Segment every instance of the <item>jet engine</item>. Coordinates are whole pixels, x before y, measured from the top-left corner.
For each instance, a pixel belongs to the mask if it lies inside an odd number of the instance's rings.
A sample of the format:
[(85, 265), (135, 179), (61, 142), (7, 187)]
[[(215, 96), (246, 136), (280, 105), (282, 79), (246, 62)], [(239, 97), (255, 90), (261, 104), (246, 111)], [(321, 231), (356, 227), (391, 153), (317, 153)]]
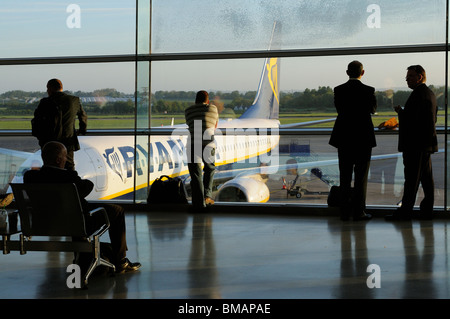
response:
[(266, 202), (269, 200), (270, 194), (269, 190), (265, 182), (260, 179), (262, 178), (244, 177), (238, 177), (228, 181), (221, 186), (215, 198), (216, 202)]

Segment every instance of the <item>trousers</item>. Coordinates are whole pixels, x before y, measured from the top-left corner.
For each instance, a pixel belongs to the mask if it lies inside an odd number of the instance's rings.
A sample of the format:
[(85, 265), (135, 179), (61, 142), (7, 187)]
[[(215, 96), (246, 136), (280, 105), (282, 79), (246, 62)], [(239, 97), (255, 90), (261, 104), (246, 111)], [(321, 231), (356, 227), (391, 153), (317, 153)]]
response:
[[(338, 154), (340, 178), (341, 204), (341, 211), (345, 214), (349, 214), (348, 210), (350, 210), (353, 215), (360, 215), (366, 207), (366, 199), (368, 175), (372, 150), (372, 147), (362, 148), (351, 147), (353, 148), (338, 148)], [(354, 172), (354, 182), (353, 193), (351, 187), (351, 185), (353, 174)]]
[[(190, 181), (192, 196), (192, 204), (194, 208), (205, 208), (205, 198), (208, 197), (212, 198), (212, 194), (213, 178), (216, 170), (215, 165), (215, 147), (206, 146), (202, 148), (202, 154), (201, 159), (193, 155), (189, 157), (188, 168), (191, 178), (191, 183)], [(202, 164), (204, 165), (202, 170)]]
[[(123, 207), (119, 205), (113, 204), (93, 204), (89, 203), (89, 209), (92, 210), (98, 207), (102, 207), (105, 208), (110, 223), (110, 227), (108, 231), (110, 239), (112, 254), (112, 258), (111, 262), (117, 265), (126, 255), (127, 248), (126, 239), (126, 234), (125, 213)], [(86, 219), (86, 225), (88, 229), (96, 229), (104, 222), (103, 218), (98, 218), (101, 216), (95, 215), (94, 216)]]
[(403, 151), (404, 177), (405, 178), (404, 185), (404, 191), (402, 199), (402, 210), (407, 211), (413, 210), (419, 186), (421, 183), (424, 193), (424, 198), (420, 204), (420, 210), (424, 212), (432, 212), (434, 204), (434, 180), (432, 170), (431, 154), (429, 152), (413, 151)]

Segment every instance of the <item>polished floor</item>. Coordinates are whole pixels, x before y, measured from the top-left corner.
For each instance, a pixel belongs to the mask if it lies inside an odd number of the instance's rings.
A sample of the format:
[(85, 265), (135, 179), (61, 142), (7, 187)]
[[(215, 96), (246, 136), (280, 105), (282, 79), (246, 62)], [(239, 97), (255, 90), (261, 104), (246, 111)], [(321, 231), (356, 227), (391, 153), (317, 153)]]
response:
[(273, 214), (256, 215), (238, 207), (233, 213), (215, 212), (204, 214), (192, 214), (184, 212), (128, 212), (126, 219), (127, 225), (128, 257), (133, 261), (142, 262), (142, 268), (137, 272), (113, 276), (99, 275), (90, 280), (88, 289), (69, 289), (66, 284), (69, 273), (65, 270), (72, 261), (72, 253), (29, 252), (23, 256), (16, 251), (0, 256), (0, 299), (88, 298), (101, 299), (119, 298), (140, 299), (311, 299), (365, 298), (386, 299), (417, 298), (450, 299), (449, 252), (449, 219), (436, 219), (432, 221), (386, 222), (381, 215), (367, 222), (341, 222), (338, 217), (325, 215)]

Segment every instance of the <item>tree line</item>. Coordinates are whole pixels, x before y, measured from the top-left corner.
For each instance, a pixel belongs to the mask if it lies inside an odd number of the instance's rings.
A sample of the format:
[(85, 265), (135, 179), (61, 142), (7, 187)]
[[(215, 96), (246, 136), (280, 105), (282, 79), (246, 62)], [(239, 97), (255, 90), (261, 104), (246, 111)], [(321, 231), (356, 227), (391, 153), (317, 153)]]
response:
[[(301, 92), (280, 92), (280, 113), (315, 113), (319, 112), (330, 113), (335, 113), (333, 88), (326, 86), (315, 89), (306, 89)], [(121, 101), (116, 101), (104, 103), (83, 103), (86, 112), (90, 114), (107, 115), (121, 115), (134, 114), (134, 96), (129, 94), (121, 93), (114, 89), (104, 89), (91, 92), (67, 92), (80, 97), (104, 97), (121, 98)], [(192, 91), (157, 91), (150, 96), (152, 113), (159, 114), (182, 114), (186, 108), (194, 103), (196, 92)], [(41, 98), (48, 94), (41, 92), (29, 92), (16, 90), (0, 94), (0, 106), (3, 115), (32, 115)], [(248, 91), (243, 93), (238, 91), (226, 92), (217, 91), (209, 92), (211, 101), (219, 108), (219, 112), (240, 113), (252, 104), (257, 91)], [(412, 90), (387, 90), (383, 91), (375, 91), (378, 104), (378, 111), (391, 111), (394, 105), (404, 105)], [(445, 106), (444, 93), (445, 86), (437, 87), (430, 85), (429, 87), (435, 92), (440, 110)]]

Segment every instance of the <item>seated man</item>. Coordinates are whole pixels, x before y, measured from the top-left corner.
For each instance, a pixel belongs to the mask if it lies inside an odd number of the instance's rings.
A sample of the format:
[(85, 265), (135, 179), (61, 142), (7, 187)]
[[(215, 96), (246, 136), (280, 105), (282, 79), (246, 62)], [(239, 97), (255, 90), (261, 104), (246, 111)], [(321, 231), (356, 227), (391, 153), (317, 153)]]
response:
[(111, 262), (116, 266), (116, 272), (120, 273), (137, 270), (142, 265), (139, 263), (131, 263), (126, 256), (127, 249), (124, 210), (121, 206), (113, 204), (102, 204), (94, 205), (87, 202), (84, 198), (92, 191), (94, 184), (89, 180), (81, 179), (76, 171), (64, 169), (67, 151), (65, 146), (61, 143), (57, 142), (48, 142), (42, 149), (41, 154), (44, 164), (40, 170), (29, 170), (24, 175), (24, 183), (74, 183), (77, 188), (82, 206), (85, 213), (85, 221), (87, 230), (94, 230), (97, 225), (95, 218), (89, 215), (89, 211), (97, 207), (104, 207), (107, 213), (110, 223), (109, 233), (113, 255)]

